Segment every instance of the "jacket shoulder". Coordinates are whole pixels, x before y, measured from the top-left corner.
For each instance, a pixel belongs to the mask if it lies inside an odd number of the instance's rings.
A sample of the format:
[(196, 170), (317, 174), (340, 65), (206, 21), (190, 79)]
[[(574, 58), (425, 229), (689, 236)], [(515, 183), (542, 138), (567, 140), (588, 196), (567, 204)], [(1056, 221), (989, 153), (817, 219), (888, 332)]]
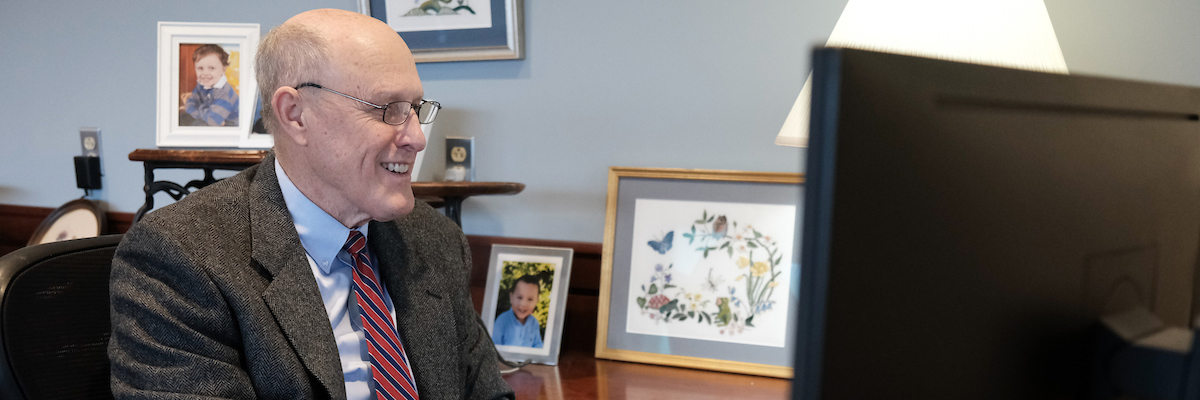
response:
[(192, 193), (174, 203), (148, 213), (131, 227), (131, 233), (144, 230), (155, 231), (174, 239), (182, 245), (212, 246), (215, 239), (238, 240), (249, 223), (249, 195), (250, 185), (260, 166), (255, 165), (231, 177), (224, 179)]

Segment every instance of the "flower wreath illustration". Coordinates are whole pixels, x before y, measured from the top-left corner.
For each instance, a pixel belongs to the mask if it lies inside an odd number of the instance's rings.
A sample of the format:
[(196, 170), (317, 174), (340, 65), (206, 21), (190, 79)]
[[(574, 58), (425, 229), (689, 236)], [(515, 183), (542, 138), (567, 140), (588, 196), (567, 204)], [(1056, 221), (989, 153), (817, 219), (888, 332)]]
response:
[[(702, 252), (705, 260), (711, 256), (727, 258), (732, 265), (728, 270), (737, 271), (737, 276), (727, 285), (722, 271), (710, 268), (700, 288), (685, 288), (672, 283), (672, 265), (656, 264), (647, 284), (641, 285), (642, 294), (636, 300), (643, 316), (661, 323), (680, 323), (693, 320), (697, 323), (717, 327), (721, 334), (735, 335), (755, 327), (753, 323), (756, 317), (771, 311), (776, 302), (773, 298), (782, 271), (778, 269), (783, 257), (771, 236), (765, 235), (748, 224), (741, 226), (724, 215), (708, 214), (706, 209), (700, 218), (694, 221), (689, 231), (679, 235), (687, 241), (687, 247), (697, 246), (693, 251)], [(660, 254), (666, 254), (673, 246), (675, 231), (665, 233), (662, 239), (649, 241), (648, 245)]]

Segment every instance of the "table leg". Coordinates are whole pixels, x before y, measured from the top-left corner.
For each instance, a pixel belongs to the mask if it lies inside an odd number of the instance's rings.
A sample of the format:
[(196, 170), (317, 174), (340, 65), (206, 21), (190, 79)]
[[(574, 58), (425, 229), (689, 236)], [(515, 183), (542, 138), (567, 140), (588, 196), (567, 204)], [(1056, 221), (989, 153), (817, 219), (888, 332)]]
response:
[(145, 182), (143, 189), (145, 193), (145, 200), (143, 204), (136, 213), (133, 219), (134, 223), (138, 222), (149, 210), (153, 208), (154, 201), (151, 187), (154, 180), (154, 167), (151, 162), (144, 162), (144, 168), (145, 172), (144, 176)]
[(214, 178), (214, 168), (203, 168), (204, 174), (204, 180), (194, 180), (190, 181), (185, 185), (183, 186), (187, 191), (189, 193), (193, 191), (198, 190), (214, 183), (218, 181), (218, 180)]
[(446, 196), (444, 199), (445, 214), (455, 222), (460, 228), (462, 227), (461, 220), (461, 207), (462, 203), (465, 198), (461, 197), (452, 197)]

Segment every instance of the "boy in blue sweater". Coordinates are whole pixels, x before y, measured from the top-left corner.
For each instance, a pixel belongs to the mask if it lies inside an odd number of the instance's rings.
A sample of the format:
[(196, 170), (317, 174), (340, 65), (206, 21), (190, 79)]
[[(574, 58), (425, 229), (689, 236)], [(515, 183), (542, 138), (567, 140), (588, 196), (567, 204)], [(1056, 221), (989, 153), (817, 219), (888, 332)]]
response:
[(537, 318), (530, 316), (537, 305), (540, 292), (540, 284), (537, 278), (531, 275), (524, 275), (517, 280), (510, 295), (511, 309), (499, 315), (495, 321), (492, 334), (493, 342), (498, 345), (505, 345), (538, 348), (542, 348), (543, 342), (540, 331), (540, 325)]
[[(229, 63), (229, 54), (220, 46), (213, 44), (205, 44), (195, 50), (192, 57), (196, 71), (197, 85), (186, 101), (186, 114), (192, 118), (181, 117), (180, 125), (205, 126), (238, 126), (239, 95), (236, 89), (227, 80), (225, 73)], [(185, 120), (191, 119), (190, 124)]]

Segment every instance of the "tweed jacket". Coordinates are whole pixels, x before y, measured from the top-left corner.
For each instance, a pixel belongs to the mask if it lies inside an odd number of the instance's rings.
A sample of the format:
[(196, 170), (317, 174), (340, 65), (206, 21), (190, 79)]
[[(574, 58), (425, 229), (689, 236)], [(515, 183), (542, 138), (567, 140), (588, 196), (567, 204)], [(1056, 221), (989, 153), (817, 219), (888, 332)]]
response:
[[(271, 154), (261, 163), (148, 215), (129, 230), (114, 255), (110, 287), (112, 333), (108, 349), (111, 362), (111, 387), (116, 398), (344, 399), (346, 395), (335, 339), (321, 296), (281, 193)], [(495, 350), (472, 305), (467, 285), (470, 269), (469, 247), (457, 226), (421, 201), (410, 214), (390, 223), (370, 222), (368, 247), (378, 262), (382, 279), (395, 306), (398, 331), (405, 346), (422, 400), (512, 398), (514, 394), (498, 373)]]

